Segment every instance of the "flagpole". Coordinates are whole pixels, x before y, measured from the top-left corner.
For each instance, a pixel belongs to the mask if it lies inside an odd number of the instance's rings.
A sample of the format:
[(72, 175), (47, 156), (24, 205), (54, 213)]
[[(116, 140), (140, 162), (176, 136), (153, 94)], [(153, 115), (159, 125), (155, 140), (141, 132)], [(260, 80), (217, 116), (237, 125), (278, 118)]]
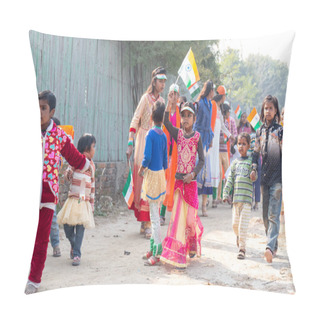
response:
[(179, 73), (178, 76), (176, 80), (175, 85), (177, 84), (178, 80), (180, 77)]

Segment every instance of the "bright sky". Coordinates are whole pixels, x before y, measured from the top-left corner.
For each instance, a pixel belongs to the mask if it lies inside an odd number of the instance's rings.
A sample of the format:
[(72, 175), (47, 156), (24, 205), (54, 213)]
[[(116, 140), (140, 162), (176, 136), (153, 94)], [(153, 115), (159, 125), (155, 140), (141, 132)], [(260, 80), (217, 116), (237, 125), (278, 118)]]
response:
[(288, 32), (275, 35), (261, 37), (257, 38), (220, 40), (219, 47), (222, 52), (229, 47), (240, 50), (240, 54), (244, 59), (250, 54), (255, 54), (259, 53), (263, 55), (268, 55), (275, 59), (278, 59), (286, 63), (289, 65), (290, 61), (291, 47), (294, 36), (294, 32)]

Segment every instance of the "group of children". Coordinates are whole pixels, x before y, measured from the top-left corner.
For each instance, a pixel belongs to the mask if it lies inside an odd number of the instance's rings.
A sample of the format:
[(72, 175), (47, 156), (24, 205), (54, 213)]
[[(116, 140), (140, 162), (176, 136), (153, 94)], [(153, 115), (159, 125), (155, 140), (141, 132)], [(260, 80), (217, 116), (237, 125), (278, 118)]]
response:
[[(176, 107), (176, 95), (180, 88), (175, 84), (170, 87), (167, 106), (161, 98), (152, 104), (151, 117), (154, 126), (146, 133), (142, 163), (137, 172), (142, 182), (141, 191), (141, 199), (150, 206), (151, 231), (150, 236), (150, 248), (143, 257), (148, 265), (153, 266), (161, 261), (184, 269), (187, 265), (187, 257), (192, 258), (201, 255), (201, 239), (203, 232), (203, 227), (198, 214), (199, 205), (197, 176), (206, 162), (202, 136), (195, 128), (198, 105), (182, 99), (178, 109), (180, 114), (174, 126), (170, 120), (170, 111)], [(39, 94), (41, 118), (43, 165), (42, 185), (38, 227), (28, 280), (25, 293), (29, 294), (38, 291), (45, 262), (52, 219), (58, 199), (59, 187), (59, 171), (61, 156), (70, 164), (65, 174), (67, 179), (71, 181), (68, 198), (57, 216), (58, 223), (64, 226), (64, 231), (71, 245), (70, 257), (74, 266), (79, 265), (81, 260), (81, 247), (85, 228), (94, 228), (94, 203), (95, 167), (92, 160), (94, 156), (96, 140), (92, 134), (84, 134), (79, 140), (76, 149), (67, 135), (52, 119), (55, 112), (56, 98), (51, 91), (44, 91)], [(282, 198), (281, 175), (281, 156), (283, 128), (279, 123), (280, 116), (277, 98), (269, 95), (263, 101), (261, 113), (262, 127), (257, 131), (255, 144), (252, 156), (248, 156), (251, 140), (250, 135), (244, 131), (237, 135), (236, 144), (240, 157), (232, 162), (223, 193), (223, 201), (227, 202), (232, 193), (232, 224), (239, 250), (237, 258), (244, 259), (246, 251), (246, 237), (251, 214), (253, 183), (257, 178), (257, 170), (260, 154), (262, 158), (261, 183), (263, 198), (263, 219), (268, 240), (265, 252), (266, 261), (271, 262), (277, 250)], [(168, 195), (168, 177), (166, 173), (169, 161), (167, 145), (168, 136), (176, 147), (176, 161), (172, 186), (171, 216), (166, 236), (162, 241), (160, 232), (161, 218), (161, 205)], [(212, 137), (207, 136), (205, 148), (210, 149)]]
[[(138, 174), (143, 177), (142, 194), (143, 201), (149, 201), (152, 232), (150, 243), (150, 250), (142, 257), (147, 259), (147, 265), (154, 265), (160, 261), (182, 268), (186, 268), (186, 258), (201, 254), (201, 237), (204, 230), (198, 214), (199, 207), (197, 176), (203, 167), (205, 162), (204, 150), (201, 134), (195, 129), (196, 111), (193, 103), (183, 101), (180, 105), (181, 128), (174, 127), (169, 120), (169, 111), (172, 104), (175, 88), (171, 86), (169, 92), (166, 110), (163, 103), (157, 101), (152, 108), (152, 119), (155, 125), (147, 134), (143, 161)], [(232, 199), (232, 227), (236, 236), (236, 243), (239, 250), (236, 258), (244, 260), (246, 252), (246, 241), (253, 203), (253, 183), (258, 179), (258, 167), (260, 156), (262, 156), (261, 185), (263, 196), (263, 217), (267, 239), (265, 254), (266, 261), (271, 263), (277, 251), (282, 197), (281, 174), (281, 160), (283, 127), (279, 124), (280, 118), (278, 102), (276, 97), (268, 95), (263, 101), (261, 115), (262, 127), (257, 131), (254, 146), (250, 155), (248, 154), (252, 143), (252, 138), (248, 132), (240, 132), (235, 138), (239, 157), (232, 162), (223, 192), (223, 201), (228, 203), (231, 195)], [(173, 198), (173, 207), (166, 237), (161, 242), (159, 211), (166, 191), (165, 178), (165, 171), (168, 167), (166, 136), (161, 129), (163, 111), (164, 115), (163, 127), (170, 133), (170, 138), (177, 142), (177, 160)], [(206, 151), (212, 147), (210, 137), (206, 136)]]

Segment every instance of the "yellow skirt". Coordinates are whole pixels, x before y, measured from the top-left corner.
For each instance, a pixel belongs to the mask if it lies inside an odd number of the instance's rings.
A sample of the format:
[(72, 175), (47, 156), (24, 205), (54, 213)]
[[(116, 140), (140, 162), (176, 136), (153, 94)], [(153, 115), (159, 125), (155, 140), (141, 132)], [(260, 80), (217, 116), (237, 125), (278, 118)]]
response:
[(163, 202), (166, 192), (166, 187), (165, 172), (164, 170), (154, 171), (147, 169), (144, 174), (144, 175), (141, 194), (141, 198), (146, 201), (151, 202)]
[(89, 201), (79, 200), (75, 198), (68, 198), (60, 211), (57, 216), (57, 222), (61, 225), (65, 224), (72, 225), (83, 225), (87, 229), (94, 228), (95, 226), (94, 218), (91, 205)]

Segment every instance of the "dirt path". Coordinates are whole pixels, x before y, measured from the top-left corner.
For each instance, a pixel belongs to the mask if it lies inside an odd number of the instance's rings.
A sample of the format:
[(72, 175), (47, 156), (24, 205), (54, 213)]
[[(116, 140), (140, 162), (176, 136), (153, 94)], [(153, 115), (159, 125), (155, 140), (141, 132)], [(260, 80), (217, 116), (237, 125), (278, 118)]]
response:
[[(144, 266), (144, 262), (141, 257), (148, 248), (149, 242), (139, 234), (139, 225), (136, 221), (132, 212), (123, 207), (118, 208), (118, 213), (105, 217), (95, 217), (96, 229), (86, 230), (82, 248), (82, 259), (80, 267), (73, 267), (69, 256), (70, 246), (63, 231), (60, 227), (60, 246), (63, 255), (57, 259), (52, 256), (52, 248), (49, 244), (47, 261), (42, 280), (42, 285), (39, 291), (76, 286), (103, 284), (171, 284), (177, 285), (190, 284), (214, 285), (271, 291), (281, 293), (294, 293), (294, 288), (290, 266), (286, 250), (284, 224), (281, 224), (278, 255), (270, 265), (263, 260), (263, 254), (266, 239), (264, 233), (261, 210), (253, 211), (248, 232), (247, 247), (247, 255), (244, 261), (236, 259), (237, 249), (231, 225), (231, 207), (224, 204), (216, 209), (208, 209), (208, 218), (201, 218), (204, 228), (202, 243), (202, 257), (189, 260), (187, 270), (179, 270), (163, 264), (153, 267)], [(169, 219), (167, 215), (166, 225), (162, 227), (162, 238), (166, 233)]]

